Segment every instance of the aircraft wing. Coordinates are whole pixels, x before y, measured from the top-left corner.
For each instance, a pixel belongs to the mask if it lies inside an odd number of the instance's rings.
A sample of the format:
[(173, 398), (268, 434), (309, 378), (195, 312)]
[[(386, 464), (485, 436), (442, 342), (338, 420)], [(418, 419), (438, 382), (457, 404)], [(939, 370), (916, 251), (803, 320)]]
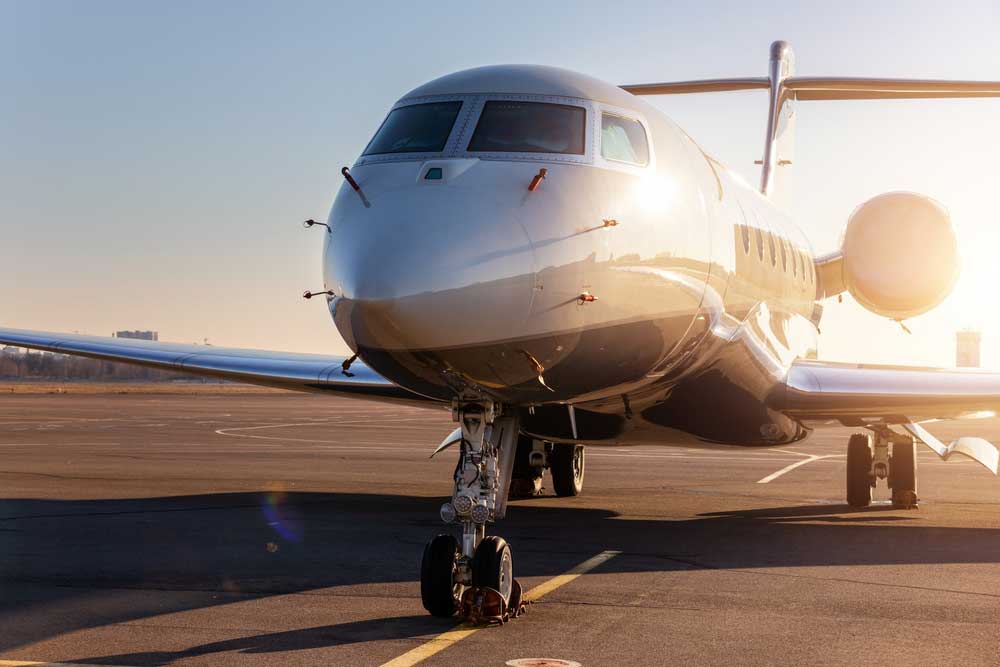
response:
[(387, 401), (398, 401), (429, 407), (436, 404), (431, 400), (402, 388), (377, 374), (359, 360), (354, 361), (346, 372), (344, 368), (345, 357), (154, 342), (149, 341), (0, 328), (0, 343), (15, 346), (139, 365), (177, 372), (294, 390), (336, 394)]
[(798, 360), (792, 364), (785, 384), (772, 398), (771, 406), (787, 415), (806, 423), (838, 422), (850, 426), (881, 421), (888, 424), (904, 424), (937, 419), (954, 419), (1000, 410), (1000, 373), (968, 370), (853, 364)]

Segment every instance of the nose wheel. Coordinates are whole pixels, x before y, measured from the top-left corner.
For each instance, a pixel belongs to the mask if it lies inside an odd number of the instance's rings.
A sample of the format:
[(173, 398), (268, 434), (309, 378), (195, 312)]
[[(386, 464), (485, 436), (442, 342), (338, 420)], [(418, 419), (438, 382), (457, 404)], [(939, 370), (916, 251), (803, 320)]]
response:
[(451, 616), (457, 611), (469, 621), (503, 623), (523, 612), (520, 586), (513, 576), (513, 555), (509, 544), (499, 536), (485, 536), (486, 525), (504, 517), (518, 439), (519, 422), (517, 416), (500, 416), (500, 406), (486, 402), (457, 403), (452, 413), (461, 426), (462, 436), (458, 462), (454, 474), (454, 489), (451, 501), (442, 505), (440, 515), (446, 523), (459, 523), (463, 529), (460, 541), (447, 534), (437, 535), (425, 548), (421, 570), (421, 596), (424, 607), (434, 616)]
[(461, 555), (456, 538), (449, 534), (439, 534), (425, 546), (421, 567), (421, 595), (423, 606), (430, 614), (440, 617), (451, 617), (458, 607), (462, 586), (457, 577), (459, 559)]

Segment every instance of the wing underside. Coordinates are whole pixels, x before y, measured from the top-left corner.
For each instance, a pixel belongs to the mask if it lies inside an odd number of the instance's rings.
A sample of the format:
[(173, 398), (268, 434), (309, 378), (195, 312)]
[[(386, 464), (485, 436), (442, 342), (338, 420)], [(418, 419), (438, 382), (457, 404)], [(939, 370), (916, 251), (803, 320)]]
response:
[(359, 360), (352, 363), (345, 369), (346, 357), (190, 345), (0, 328), (0, 344), (139, 365), (183, 373), (300, 391), (338, 394), (384, 401), (399, 401), (429, 407), (436, 404), (432, 401), (402, 388), (377, 374)]

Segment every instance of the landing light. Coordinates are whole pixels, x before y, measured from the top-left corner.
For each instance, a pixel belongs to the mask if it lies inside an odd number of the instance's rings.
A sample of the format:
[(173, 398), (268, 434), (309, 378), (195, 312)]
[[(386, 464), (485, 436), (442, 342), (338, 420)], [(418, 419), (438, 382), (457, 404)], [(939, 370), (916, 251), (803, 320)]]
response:
[(444, 502), (439, 509), (440, 517), (444, 523), (450, 523), (454, 521), (457, 515), (455, 508), (450, 502)]
[(488, 521), (490, 513), (488, 507), (482, 504), (478, 504), (472, 508), (471, 517), (473, 522), (479, 524), (484, 524)]
[(454, 508), (459, 515), (468, 515), (472, 509), (473, 503), (472, 499), (468, 496), (464, 495), (459, 495), (454, 500)]

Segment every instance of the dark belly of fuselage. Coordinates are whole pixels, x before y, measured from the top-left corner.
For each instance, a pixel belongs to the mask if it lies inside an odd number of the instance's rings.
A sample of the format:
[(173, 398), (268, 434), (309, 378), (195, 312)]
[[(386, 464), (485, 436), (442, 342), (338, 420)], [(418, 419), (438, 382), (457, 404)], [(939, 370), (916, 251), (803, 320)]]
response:
[[(616, 444), (649, 443), (668, 440), (670, 431), (685, 433), (704, 441), (755, 446), (783, 444), (801, 439), (808, 433), (802, 426), (769, 407), (776, 392), (783, 391), (783, 378), (774, 374), (775, 360), (759, 341), (747, 336), (726, 340), (714, 339), (710, 331), (693, 332), (680, 344), (679, 330), (687, 330), (691, 318), (662, 318), (470, 346), (415, 350), (387, 350), (358, 344), (359, 355), (378, 372), (412, 391), (447, 402), (463, 393), (486, 395), (521, 410), (523, 430), (548, 440)], [(574, 433), (564, 402), (575, 402), (576, 429)]]
[(661, 318), (457, 347), (426, 349), (384, 349), (366, 345), (364, 331), (356, 336), (358, 352), (368, 365), (392, 381), (421, 394), (442, 400), (450, 400), (462, 392), (482, 393), (506, 404), (525, 405), (576, 400), (620, 393), (623, 387), (654, 382), (646, 377), (671, 357), (691, 322), (690, 314), (675, 318)]

